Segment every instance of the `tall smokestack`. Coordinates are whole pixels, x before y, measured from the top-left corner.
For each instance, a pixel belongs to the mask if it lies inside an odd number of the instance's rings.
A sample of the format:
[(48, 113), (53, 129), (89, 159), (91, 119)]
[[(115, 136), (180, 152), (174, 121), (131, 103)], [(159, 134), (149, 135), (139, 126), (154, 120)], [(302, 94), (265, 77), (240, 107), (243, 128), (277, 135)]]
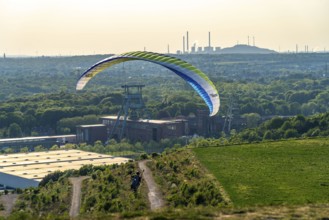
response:
[(188, 30), (187, 33), (186, 37), (187, 45), (187, 52), (189, 52), (189, 39)]
[(185, 37), (183, 35), (183, 53), (185, 53)]
[(210, 49), (211, 46), (211, 33), (209, 31), (208, 35), (209, 47)]

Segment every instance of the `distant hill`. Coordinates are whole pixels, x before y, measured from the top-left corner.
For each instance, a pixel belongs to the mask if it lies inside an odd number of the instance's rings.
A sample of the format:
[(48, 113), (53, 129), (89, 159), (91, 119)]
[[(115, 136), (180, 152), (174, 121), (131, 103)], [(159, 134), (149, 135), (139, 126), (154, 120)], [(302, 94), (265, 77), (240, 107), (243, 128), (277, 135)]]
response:
[(276, 51), (264, 48), (260, 48), (255, 46), (251, 46), (242, 44), (239, 44), (232, 47), (224, 48), (221, 50), (220, 51), (221, 54), (258, 54), (264, 54), (277, 53)]

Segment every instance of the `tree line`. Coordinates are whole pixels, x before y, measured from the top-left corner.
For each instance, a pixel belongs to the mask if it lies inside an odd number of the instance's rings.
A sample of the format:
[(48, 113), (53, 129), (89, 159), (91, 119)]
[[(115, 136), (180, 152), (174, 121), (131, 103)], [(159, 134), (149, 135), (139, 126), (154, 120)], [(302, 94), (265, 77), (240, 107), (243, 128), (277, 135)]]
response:
[[(116, 115), (122, 102), (122, 91), (120, 87), (122, 84), (137, 83), (147, 84), (144, 90), (144, 99), (148, 109), (149, 117), (156, 119), (195, 115), (198, 109), (206, 109), (205, 104), (192, 88), (168, 70), (146, 62), (129, 62), (124, 65), (118, 65), (100, 74), (87, 86), (86, 90), (78, 93), (74, 92), (76, 80), (83, 70), (108, 55), (99, 55), (95, 56), (57, 57), (17, 58), (0, 59), (0, 88), (0, 138), (75, 133), (75, 126), (79, 124), (88, 124), (97, 123), (99, 116), (112, 114)], [(196, 55), (190, 56), (183, 55), (179, 57), (191, 63), (207, 73), (219, 91), (221, 102), (221, 107), (218, 117), (228, 115), (230, 105), (233, 109), (234, 117), (245, 116), (250, 119), (256, 115), (263, 117), (302, 115), (306, 116), (329, 112), (329, 80), (326, 67), (329, 54), (306, 54), (296, 55), (278, 54), (276, 55)], [(253, 127), (258, 123), (249, 120)]]

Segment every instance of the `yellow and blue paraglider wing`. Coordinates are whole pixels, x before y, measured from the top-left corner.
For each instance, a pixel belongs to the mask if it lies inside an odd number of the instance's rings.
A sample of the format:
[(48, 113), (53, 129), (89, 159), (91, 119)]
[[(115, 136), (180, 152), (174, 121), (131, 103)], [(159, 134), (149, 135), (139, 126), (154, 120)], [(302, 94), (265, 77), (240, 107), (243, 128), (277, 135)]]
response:
[(76, 88), (78, 90), (82, 90), (87, 83), (92, 78), (97, 74), (107, 68), (113, 65), (123, 62), (134, 60), (141, 60), (150, 62), (158, 64), (169, 69), (189, 83), (193, 88), (202, 98), (208, 106), (210, 112), (210, 116), (217, 114), (220, 106), (220, 101), (218, 93), (214, 85), (204, 73), (192, 65), (180, 59), (161, 54), (149, 52), (141, 51), (136, 51), (113, 56), (100, 61), (91, 67), (81, 75), (77, 83)]

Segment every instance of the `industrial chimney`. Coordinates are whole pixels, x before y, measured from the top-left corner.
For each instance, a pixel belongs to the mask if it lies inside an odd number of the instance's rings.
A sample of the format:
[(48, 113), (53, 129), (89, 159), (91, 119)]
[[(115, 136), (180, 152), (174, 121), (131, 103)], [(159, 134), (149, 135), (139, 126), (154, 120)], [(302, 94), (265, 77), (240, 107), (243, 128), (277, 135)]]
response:
[(186, 47), (187, 50), (187, 54), (189, 51), (189, 39), (188, 30), (187, 32), (186, 38), (187, 44), (187, 49)]

